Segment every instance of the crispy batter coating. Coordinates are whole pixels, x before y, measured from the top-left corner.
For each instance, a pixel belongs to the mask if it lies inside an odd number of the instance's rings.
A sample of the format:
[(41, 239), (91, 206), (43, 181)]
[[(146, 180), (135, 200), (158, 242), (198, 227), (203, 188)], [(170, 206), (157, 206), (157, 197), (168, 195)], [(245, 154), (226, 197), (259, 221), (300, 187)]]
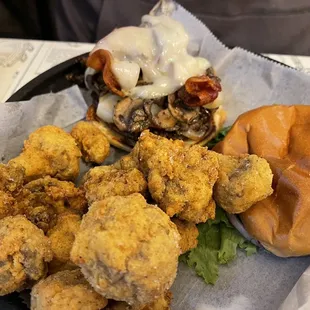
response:
[(53, 203), (56, 209), (58, 214), (59, 214), (68, 210), (74, 211), (80, 214), (84, 213), (87, 209), (87, 203), (85, 197), (85, 192), (81, 189), (75, 187), (74, 183), (66, 181), (61, 181), (51, 177), (47, 176), (47, 177), (32, 181), (24, 186), (24, 189), (28, 190), (32, 195), (41, 194), (43, 195), (39, 198), (41, 202), (46, 200), (47, 204), (49, 203)]
[(2, 219), (8, 216), (11, 216), (23, 213), (23, 211), (20, 206), (20, 205), (17, 204), (16, 201), (11, 194), (3, 191), (0, 191), (0, 219)]
[(133, 193), (145, 193), (147, 188), (147, 184), (142, 173), (138, 169), (123, 170), (117, 169), (112, 166), (100, 166), (92, 169), (86, 174), (83, 180), (84, 184), (84, 188), (86, 192), (86, 197), (89, 203), (103, 199), (110, 196), (125, 196), (129, 195)]
[(198, 238), (199, 233), (198, 229), (194, 223), (190, 222), (183, 221), (179, 219), (173, 217), (172, 221), (176, 226), (181, 237), (180, 243), (181, 253), (182, 254), (196, 247), (198, 243), (197, 236)]
[(137, 169), (139, 169), (139, 165), (137, 160), (137, 156), (135, 156), (135, 152), (136, 152), (138, 148), (134, 147), (134, 148), (131, 153), (122, 157), (116, 162), (112, 165), (117, 169), (128, 170), (136, 168)]
[(147, 176), (149, 172), (151, 167), (149, 165), (148, 161), (154, 156), (159, 155), (159, 151), (162, 154), (166, 154), (166, 158), (168, 153), (172, 152), (172, 155), (176, 150), (180, 150), (186, 147), (183, 141), (179, 140), (170, 140), (163, 137), (152, 134), (149, 130), (145, 130), (140, 136), (138, 141), (130, 154), (129, 155), (133, 158), (129, 159), (129, 157), (125, 162), (121, 162), (122, 165), (137, 165), (140, 170)]
[(20, 165), (16, 163), (11, 163), (6, 165), (4, 164), (0, 164), (0, 191), (3, 191), (11, 194), (14, 195), (18, 194), (22, 187), (24, 182), (25, 173), (25, 169)]
[(7, 165), (3, 164), (0, 164), (0, 219), (4, 218), (7, 216), (13, 216), (18, 214), (22, 214), (23, 212), (21, 205), (16, 202), (15, 197), (21, 191), (24, 181), (24, 168), (18, 164), (12, 163)]
[(55, 126), (48, 125), (40, 128), (33, 132), (25, 142), (23, 152), (17, 157), (11, 160), (9, 163), (17, 163), (23, 166), (25, 169), (26, 180), (29, 181), (48, 175), (63, 180), (73, 180), (79, 175), (79, 160), (81, 156), (81, 152), (77, 146), (75, 141), (71, 135), (67, 133), (62, 129)]
[(69, 270), (77, 268), (70, 260), (70, 254), (73, 243), (75, 239), (76, 234), (79, 229), (81, 221), (81, 217), (79, 215), (72, 213), (64, 213), (60, 215), (59, 214), (56, 225), (52, 229), (48, 231), (47, 235), (51, 242), (51, 247), (53, 254), (53, 259), (49, 265), (49, 273), (55, 273), (62, 270)]
[(107, 300), (93, 290), (89, 284), (85, 279), (79, 269), (74, 270), (58, 272), (41, 281), (33, 287), (31, 294), (31, 310), (61, 310), (65, 309), (72, 310), (99, 310), (104, 308), (107, 304)]
[(53, 206), (49, 205), (40, 205), (32, 207), (26, 208), (23, 214), (25, 215), (27, 219), (37, 226), (39, 228), (45, 233), (50, 229), (56, 225), (57, 219), (57, 212)]
[(28, 219), (35, 224), (45, 232), (52, 228), (56, 223), (58, 214), (69, 211), (74, 212), (78, 214), (82, 214), (87, 211), (87, 203), (83, 189), (76, 188), (72, 182), (62, 181), (46, 176), (46, 177), (32, 181), (25, 185), (21, 193), (16, 198), (24, 211)]
[(72, 128), (71, 134), (77, 143), (82, 153), (83, 159), (87, 162), (93, 162), (98, 164), (102, 164), (109, 154), (110, 149), (110, 145), (108, 140), (102, 131), (96, 126), (92, 122), (80, 121)]
[(18, 215), (14, 217), (10, 216), (0, 220), (0, 277), (0, 296), (8, 294), (17, 290), (21, 290), (30, 286), (33, 282), (37, 281), (46, 275), (47, 269), (47, 264), (52, 258), (52, 252), (50, 248), (50, 243), (47, 237), (45, 237), (43, 232), (34, 225), (23, 216)]
[(145, 306), (137, 307), (133, 307), (124, 302), (109, 300), (108, 306), (107, 306), (106, 310), (170, 310), (170, 306), (172, 297), (172, 293), (168, 290), (167, 292), (150, 304), (149, 304)]
[[(143, 162), (139, 162), (139, 150), (140, 146), (137, 142), (134, 147), (130, 153), (126, 155), (121, 157), (118, 161), (113, 164), (114, 167), (118, 169), (126, 170), (135, 169), (133, 168), (139, 169), (145, 173), (145, 175), (147, 171), (147, 167)], [(144, 134), (149, 131), (146, 131), (142, 134)]]
[(218, 177), (218, 168), (219, 168), (217, 156), (212, 152), (204, 148), (197, 145), (191, 146), (186, 146), (183, 141), (176, 140), (174, 141), (155, 135), (145, 130), (140, 137), (137, 148), (135, 146), (134, 155), (138, 157), (139, 167), (147, 176), (148, 182), (148, 187), (152, 197), (167, 214), (171, 217), (177, 214), (180, 219), (196, 223), (205, 222), (207, 219), (215, 217), (215, 204), (211, 203), (213, 186)]
[(255, 155), (250, 155), (239, 157), (235, 157), (218, 154), (220, 166), (219, 178), (216, 183), (214, 190), (214, 199), (221, 207), (229, 213), (240, 213), (245, 211), (257, 202), (264, 199), (272, 194), (273, 190), (271, 186), (272, 184), (273, 175), (269, 165), (266, 160)]
[(81, 267), (83, 273), (95, 290), (107, 298), (126, 302), (134, 306), (144, 305), (152, 302), (170, 288), (175, 278), (178, 264), (178, 257), (180, 253), (179, 243), (180, 237), (176, 227), (162, 210), (155, 206), (147, 204), (142, 195), (138, 194), (134, 194), (125, 197), (119, 196), (110, 197), (94, 203), (90, 208), (88, 213), (83, 218), (82, 223), (72, 248), (71, 255), (72, 261)]

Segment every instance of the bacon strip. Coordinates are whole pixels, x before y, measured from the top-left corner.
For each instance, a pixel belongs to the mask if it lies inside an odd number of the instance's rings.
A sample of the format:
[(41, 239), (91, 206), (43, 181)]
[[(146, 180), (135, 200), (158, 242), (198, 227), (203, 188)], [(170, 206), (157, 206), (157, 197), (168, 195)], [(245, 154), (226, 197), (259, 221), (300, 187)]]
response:
[(97, 71), (102, 71), (103, 77), (103, 79), (108, 88), (114, 93), (122, 97), (125, 97), (125, 95), (121, 90), (120, 84), (119, 84), (112, 71), (111, 66), (113, 59), (111, 54), (108, 50), (100, 49), (89, 55), (87, 62), (87, 66), (92, 68)]
[(189, 106), (192, 107), (202, 106), (212, 102), (218, 97), (218, 93), (222, 90), (219, 78), (215, 76), (210, 76), (204, 75), (197, 77), (192, 77), (187, 80), (184, 87), (181, 88), (178, 92), (178, 97), (183, 100), (184, 103)]

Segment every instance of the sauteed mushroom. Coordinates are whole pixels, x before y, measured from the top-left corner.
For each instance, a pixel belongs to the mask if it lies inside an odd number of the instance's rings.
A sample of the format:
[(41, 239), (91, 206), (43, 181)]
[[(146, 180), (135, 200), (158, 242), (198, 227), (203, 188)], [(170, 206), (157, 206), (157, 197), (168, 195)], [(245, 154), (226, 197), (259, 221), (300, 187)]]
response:
[(163, 107), (164, 101), (162, 97), (161, 99), (157, 100), (148, 100), (144, 101), (144, 109), (151, 121), (152, 125), (154, 125), (154, 127), (171, 131), (175, 130), (179, 127), (176, 127), (177, 123), (177, 119), (173, 117), (168, 109)]
[(216, 131), (216, 127), (214, 121), (214, 120), (210, 111), (203, 108), (200, 108), (199, 118), (198, 116), (192, 123), (187, 126), (183, 126), (183, 130), (180, 131), (181, 134), (186, 137), (190, 139), (195, 141), (199, 141)]
[(149, 127), (149, 123), (147, 115), (143, 109), (143, 102), (141, 99), (137, 99), (133, 100), (128, 97), (117, 103), (114, 110), (114, 115), (113, 119), (115, 124), (119, 130), (123, 131), (136, 132), (140, 132)]
[(192, 122), (193, 120), (199, 116), (199, 108), (196, 107), (190, 108), (183, 105), (182, 100), (176, 98), (175, 94), (172, 94), (168, 96), (168, 108), (171, 114), (175, 118), (179, 121), (183, 123), (183, 122), (188, 124)]
[(154, 122), (159, 128), (172, 131), (178, 129), (176, 128), (177, 122), (177, 121), (171, 114), (168, 108), (163, 110), (161, 110), (153, 119)]

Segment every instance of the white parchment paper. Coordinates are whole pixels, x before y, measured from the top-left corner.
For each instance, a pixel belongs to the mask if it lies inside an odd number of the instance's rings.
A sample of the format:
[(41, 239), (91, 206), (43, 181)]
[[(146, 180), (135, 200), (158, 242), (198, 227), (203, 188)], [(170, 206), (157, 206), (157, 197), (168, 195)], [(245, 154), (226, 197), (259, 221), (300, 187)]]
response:
[(71, 125), (77, 121), (85, 117), (87, 106), (77, 85), (56, 94), (51, 93), (34, 97), (31, 100), (22, 102), (12, 102), (0, 104), (0, 155), (1, 161), (5, 162), (19, 154), (23, 145), (23, 142), (32, 131), (44, 125), (53, 124), (60, 127), (65, 128)]
[(181, 22), (189, 34), (191, 39), (190, 51), (193, 51), (209, 60), (215, 69), (217, 74), (222, 79), (224, 106), (227, 113), (227, 125), (231, 125), (238, 115), (251, 109), (256, 108), (262, 105), (267, 105), (278, 103), (290, 105), (293, 104), (310, 104), (310, 75), (271, 61), (240, 48), (229, 49), (222, 44), (211, 32), (204, 24), (181, 6), (177, 5), (172, 17)]
[[(281, 310), (296, 309), (310, 309), (308, 293), (310, 284), (310, 272), (303, 275), (295, 287), (296, 282), (310, 264), (310, 257), (282, 259), (261, 250), (258, 254), (247, 258), (242, 252), (238, 253), (238, 258), (227, 266), (221, 266), (219, 279), (215, 286), (207, 285), (187, 266), (180, 264), (177, 278), (172, 288), (174, 298), (172, 306), (172, 310), (249, 310), (253, 309), (276, 310), (282, 303)], [(274, 103), (289, 104), (310, 104), (310, 76), (255, 55), (239, 48), (230, 50), (217, 40), (213, 35), (201, 22), (179, 5), (177, 5), (172, 17), (182, 22), (191, 37), (190, 51), (208, 58), (221, 78), (223, 87), (224, 105), (228, 115), (227, 124), (232, 124), (238, 115), (248, 110), (264, 105), (269, 105)], [(77, 121), (84, 118), (87, 109), (87, 105), (77, 87), (73, 87), (60, 93), (38, 96), (29, 101), (4, 104), (0, 105), (0, 155), (3, 162), (19, 154), (24, 141), (30, 132), (43, 125), (52, 124), (68, 129)], [(123, 153), (114, 149), (105, 164), (110, 164)], [(90, 168), (84, 165), (82, 171)]]

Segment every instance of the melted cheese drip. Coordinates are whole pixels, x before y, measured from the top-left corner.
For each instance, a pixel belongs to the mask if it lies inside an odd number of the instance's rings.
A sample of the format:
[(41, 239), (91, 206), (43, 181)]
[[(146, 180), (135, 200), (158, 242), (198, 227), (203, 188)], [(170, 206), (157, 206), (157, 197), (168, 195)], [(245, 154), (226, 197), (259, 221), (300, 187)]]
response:
[[(116, 29), (104, 38), (99, 41), (92, 52), (101, 49), (109, 50), (113, 56), (112, 70), (120, 85), (124, 93), (133, 98), (140, 98), (147, 99), (161, 97), (171, 94), (183, 86), (189, 77), (203, 75), (210, 64), (205, 58), (190, 56), (187, 51), (189, 38), (183, 27), (180, 23), (165, 15), (155, 16), (145, 15), (142, 19), (142, 23), (143, 27), (127, 27)], [(144, 81), (151, 85), (136, 86), (141, 69)]]
[(114, 109), (116, 105), (122, 98), (116, 95), (109, 93), (108, 93), (103, 96), (100, 97), (96, 113), (98, 117), (102, 120), (107, 123), (113, 123), (113, 121)]

